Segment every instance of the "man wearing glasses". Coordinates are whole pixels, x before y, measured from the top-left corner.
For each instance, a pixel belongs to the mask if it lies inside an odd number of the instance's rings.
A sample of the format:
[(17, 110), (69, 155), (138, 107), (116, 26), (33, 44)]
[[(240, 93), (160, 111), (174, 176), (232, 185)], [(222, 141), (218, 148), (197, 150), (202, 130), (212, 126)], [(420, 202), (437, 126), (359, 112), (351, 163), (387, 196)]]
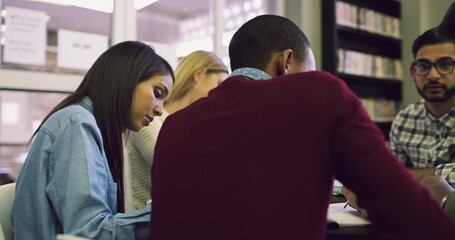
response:
[[(424, 186), (428, 188), (437, 201), (439, 202), (454, 226), (455, 228), (455, 192), (453, 188), (446, 182), (443, 176), (431, 176), (424, 178), (421, 182)], [(447, 11), (442, 21), (438, 27), (439, 32), (444, 35), (451, 38), (455, 42), (455, 2), (453, 2)], [(453, 61), (451, 65), (453, 72)]]
[[(412, 49), (415, 59), (410, 68), (411, 78), (423, 100), (409, 106), (400, 112), (393, 123), (390, 138), (390, 146), (400, 158), (404, 162), (410, 167), (410, 171), (416, 176), (423, 186), (429, 189), (433, 196), (445, 211), (455, 228), (455, 195), (454, 186), (455, 170), (454, 127), (455, 121), (454, 114), (455, 96), (454, 98), (455, 79), (454, 66), (455, 42), (455, 2), (453, 2), (447, 11), (442, 21), (437, 28), (429, 30), (416, 39)], [(358, 209), (366, 216), (366, 211), (358, 206), (355, 193), (344, 187), (343, 192), (351, 205)]]
[(441, 176), (455, 188), (455, 74), (454, 70), (455, 60), (455, 41), (441, 34), (435, 27), (427, 31), (415, 39), (412, 47), (412, 51), (415, 59), (410, 68), (411, 79), (414, 83), (418, 92), (423, 99), (407, 107), (399, 112), (392, 125), (390, 136), (390, 147), (416, 178), (420, 181), (427, 176)]

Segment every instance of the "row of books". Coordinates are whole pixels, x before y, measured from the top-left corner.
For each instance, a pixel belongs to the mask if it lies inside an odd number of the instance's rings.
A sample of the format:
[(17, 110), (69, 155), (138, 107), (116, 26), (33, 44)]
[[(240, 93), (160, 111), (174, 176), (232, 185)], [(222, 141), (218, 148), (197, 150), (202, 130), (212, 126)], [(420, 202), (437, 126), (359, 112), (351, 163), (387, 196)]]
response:
[(396, 59), (384, 57), (383, 56), (373, 55), (355, 51), (342, 49), (338, 49), (338, 59), (337, 72), (342, 73), (371, 77), (387, 79), (391, 79), (402, 80), (402, 67), (400, 59)]
[(338, 25), (350, 27), (359, 29), (395, 38), (400, 38), (400, 19), (392, 16), (386, 15), (382, 13), (369, 9), (361, 7), (340, 1), (336, 1), (336, 21)]
[(361, 101), (363, 105), (368, 113), (371, 119), (376, 122), (389, 122), (393, 121), (394, 118), (399, 110), (400, 104), (399, 102), (385, 99), (377, 99), (365, 98), (361, 98)]

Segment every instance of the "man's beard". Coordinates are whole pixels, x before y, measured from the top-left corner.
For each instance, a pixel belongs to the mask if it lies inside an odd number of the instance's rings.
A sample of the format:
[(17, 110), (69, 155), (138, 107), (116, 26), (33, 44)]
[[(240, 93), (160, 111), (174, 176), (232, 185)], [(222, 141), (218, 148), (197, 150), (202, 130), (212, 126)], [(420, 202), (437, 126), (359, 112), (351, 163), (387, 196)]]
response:
[[(446, 85), (438, 84), (428, 84), (423, 87), (425, 88), (419, 88), (416, 83), (416, 88), (420, 96), (428, 102), (433, 103), (441, 103), (446, 101), (453, 97), (455, 94), (455, 86), (449, 88), (448, 89)], [(437, 85), (443, 89), (444, 93), (443, 95), (435, 95), (429, 94), (425, 92), (427, 86), (431, 86), (432, 85)]]

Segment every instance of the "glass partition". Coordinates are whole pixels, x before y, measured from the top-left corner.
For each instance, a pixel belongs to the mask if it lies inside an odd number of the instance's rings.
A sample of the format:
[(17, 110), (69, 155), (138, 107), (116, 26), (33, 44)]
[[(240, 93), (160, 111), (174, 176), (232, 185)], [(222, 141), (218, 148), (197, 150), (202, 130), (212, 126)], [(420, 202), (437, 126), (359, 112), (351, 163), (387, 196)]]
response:
[[(78, 81), (92, 63), (108, 46), (110, 41), (113, 4), (112, 0), (84, 1), (92, 3), (99, 3), (97, 11), (74, 5), (78, 0), (0, 0), (1, 14), (0, 37), (0, 73), (2, 85), (0, 89), (0, 174), (6, 170), (16, 177), (29, 148), (27, 144), (32, 134), (45, 115), (74, 88), (78, 86)], [(161, 0), (155, 1), (135, 0), (146, 3), (141, 7), (136, 6), (137, 39), (153, 46), (157, 52), (170, 62), (172, 66), (176, 67), (180, 58), (195, 50), (214, 51), (214, 42), (219, 46), (221, 41), (222, 48), (217, 47), (217, 53), (229, 67), (227, 48), (233, 33), (245, 22), (255, 16), (269, 12), (268, 4), (269, 0), (227, 0), (214, 2), (219, 0)], [(215, 39), (215, 26), (222, 27), (222, 34), (217, 33), (219, 39)], [(121, 26), (116, 26), (116, 29), (123, 29), (126, 21), (120, 21)], [(225, 6), (220, 9), (219, 5), (215, 8), (214, 4), (223, 2)], [(70, 85), (73, 87), (63, 87), (58, 84)], [(75, 74), (54, 74), (56, 73), (77, 73)]]
[(43, 92), (8, 90), (0, 89), (0, 169), (7, 170), (13, 178), (16, 178), (29, 149), (28, 143), (31, 138), (33, 133), (37, 128), (48, 113), (62, 100), (69, 94), (67, 93)]
[(104, 3), (95, 10), (67, 4), (68, 1), (48, 0), (1, 0), (1, 11), (1, 59), (1, 68), (19, 69), (84, 74), (100, 54), (109, 47), (110, 19), (113, 6), (112, 0), (101, 0), (93, 1)]
[(233, 34), (243, 23), (256, 16), (269, 12), (266, 0), (224, 0), (224, 5), (223, 12), (216, 12), (214, 5), (216, 0), (197, 0), (189, 2), (184, 0), (159, 0), (137, 11), (137, 32), (138, 40), (144, 41), (157, 46), (157, 52), (163, 54), (165, 58), (175, 65), (179, 59), (196, 50), (214, 51), (214, 41), (215, 19), (221, 15), (223, 19), (223, 32), (221, 41), (223, 46), (222, 52), (217, 53), (229, 67), (229, 61), (227, 49), (230, 40)]

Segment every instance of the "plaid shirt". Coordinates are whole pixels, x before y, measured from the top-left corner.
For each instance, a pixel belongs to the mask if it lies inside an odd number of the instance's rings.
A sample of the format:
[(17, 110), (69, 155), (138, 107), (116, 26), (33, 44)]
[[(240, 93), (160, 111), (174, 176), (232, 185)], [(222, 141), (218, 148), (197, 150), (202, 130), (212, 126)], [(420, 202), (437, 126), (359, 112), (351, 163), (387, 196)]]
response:
[(390, 133), (390, 147), (405, 165), (410, 168), (415, 168), (436, 167), (435, 175), (442, 175), (454, 188), (455, 186), (455, 115), (455, 106), (447, 113), (439, 118), (436, 118), (427, 111), (424, 104), (424, 99), (400, 111), (393, 123)]

